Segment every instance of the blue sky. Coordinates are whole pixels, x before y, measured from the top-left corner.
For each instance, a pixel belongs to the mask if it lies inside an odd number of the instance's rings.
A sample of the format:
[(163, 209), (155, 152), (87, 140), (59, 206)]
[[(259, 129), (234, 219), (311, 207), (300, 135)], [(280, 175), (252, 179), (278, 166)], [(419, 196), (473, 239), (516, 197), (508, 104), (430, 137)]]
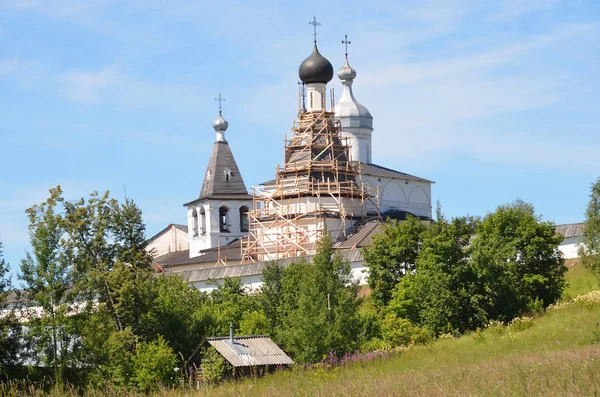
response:
[[(93, 191), (109, 190), (121, 200), (125, 190), (143, 209), (149, 237), (170, 223), (185, 223), (184, 203), (197, 198), (215, 135), (211, 125), (218, 112), (214, 99), (220, 91), (226, 99), (223, 113), (230, 125), (227, 136), (248, 188), (273, 177), (275, 166), (283, 160), (283, 136), (288, 133), (297, 109), (297, 68), (312, 48), (312, 28), (308, 23), (314, 15), (322, 24), (318, 34), (320, 52), (338, 69), (343, 65), (343, 36), (349, 34), (350, 63), (357, 71), (355, 95), (374, 115), (373, 162), (436, 181), (432, 189), (433, 200), (440, 200), (447, 216), (482, 215), (518, 197), (532, 203), (544, 219), (562, 223), (582, 221), (591, 182), (599, 176), (600, 164), (600, 1), (518, 0), (493, 1), (467, 0), (302, 2), (165, 0), (0, 0), (0, 238), (4, 244), (5, 257), (16, 270), (29, 245), (25, 209), (46, 199), (48, 189), (60, 184), (68, 198), (76, 199)], [(335, 77), (331, 86), (340, 94), (342, 86)]]

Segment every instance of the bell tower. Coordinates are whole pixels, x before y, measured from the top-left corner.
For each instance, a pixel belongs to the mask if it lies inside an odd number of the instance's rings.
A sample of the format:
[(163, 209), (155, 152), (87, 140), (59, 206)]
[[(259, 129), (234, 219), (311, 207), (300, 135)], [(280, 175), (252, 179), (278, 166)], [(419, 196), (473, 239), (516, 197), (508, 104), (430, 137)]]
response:
[(189, 246), (190, 258), (201, 255), (202, 250), (226, 245), (238, 238), (248, 235), (248, 212), (252, 205), (252, 198), (248, 193), (242, 177), (228, 142), (225, 137), (225, 133), (228, 127), (228, 123), (222, 115), (222, 103), (225, 99), (220, 94), (216, 99), (219, 103), (219, 115), (213, 123), (213, 127), (216, 133), (216, 137), (198, 199), (185, 204), (187, 211)]

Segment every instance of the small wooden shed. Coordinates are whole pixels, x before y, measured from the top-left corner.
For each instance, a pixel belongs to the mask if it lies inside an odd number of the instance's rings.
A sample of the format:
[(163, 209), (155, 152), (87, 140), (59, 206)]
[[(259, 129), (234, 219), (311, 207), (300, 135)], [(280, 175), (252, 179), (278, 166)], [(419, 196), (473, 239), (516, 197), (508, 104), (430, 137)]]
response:
[(267, 336), (263, 335), (237, 336), (234, 337), (232, 325), (230, 327), (230, 337), (208, 337), (202, 342), (187, 361), (190, 374), (192, 379), (198, 379), (197, 375), (201, 367), (203, 348), (213, 346), (222, 357), (223, 357), (230, 367), (232, 376), (236, 378), (246, 376), (259, 376), (265, 373), (272, 372), (279, 368), (288, 367), (294, 364), (293, 360)]

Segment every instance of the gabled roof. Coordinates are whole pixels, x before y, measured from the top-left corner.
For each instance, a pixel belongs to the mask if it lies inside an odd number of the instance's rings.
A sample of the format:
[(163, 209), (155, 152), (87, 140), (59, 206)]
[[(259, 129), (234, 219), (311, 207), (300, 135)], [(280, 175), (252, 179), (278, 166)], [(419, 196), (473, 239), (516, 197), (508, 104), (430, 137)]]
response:
[(409, 180), (419, 181), (423, 182), (434, 183), (433, 181), (422, 178), (412, 175), (375, 164), (369, 164), (360, 162), (360, 166), (362, 174), (367, 175), (379, 177), (384, 177), (400, 179)]
[(148, 244), (154, 241), (161, 236), (171, 229), (173, 227), (182, 231), (186, 233), (187, 235), (188, 231), (188, 227), (187, 225), (177, 224), (169, 224), (169, 225), (147, 240), (146, 243)]
[(225, 258), (229, 261), (233, 261), (240, 260), (242, 256), (241, 247), (241, 241), (239, 238), (232, 241), (228, 244), (224, 245), (219, 248), (216, 247), (207, 249), (200, 251), (201, 255), (190, 258), (189, 255), (189, 250), (187, 250), (166, 254), (156, 258), (153, 263), (160, 265), (161, 268), (171, 268), (179, 266), (212, 263), (217, 263), (220, 258)]
[(577, 237), (583, 235), (583, 229), (584, 223), (573, 223), (575, 224), (570, 224), (556, 225), (556, 232), (560, 234), (564, 237), (566, 238), (573, 237)]
[[(222, 198), (238, 198), (243, 199), (250, 198), (238, 167), (227, 141), (217, 141), (214, 144), (206, 171), (204, 181), (200, 192), (199, 199), (215, 197)], [(229, 173), (229, 178), (226, 177)]]
[(293, 360), (288, 356), (267, 336), (259, 335), (257, 336), (235, 336), (233, 345), (228, 337), (219, 337), (207, 338), (205, 342), (212, 346), (234, 367), (272, 365), (290, 365), (294, 364)]
[[(359, 162), (362, 175), (368, 175), (378, 177), (382, 177), (417, 181), (431, 183), (435, 183), (433, 181), (395, 170), (375, 164), (370, 164)], [(277, 180), (273, 179), (261, 183), (261, 185), (266, 186), (274, 186)]]

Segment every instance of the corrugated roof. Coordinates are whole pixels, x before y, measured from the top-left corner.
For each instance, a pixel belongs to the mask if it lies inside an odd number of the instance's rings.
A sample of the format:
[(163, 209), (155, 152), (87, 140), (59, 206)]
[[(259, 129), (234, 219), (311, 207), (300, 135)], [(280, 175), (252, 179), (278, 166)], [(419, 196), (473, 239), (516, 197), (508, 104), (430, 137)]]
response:
[(573, 224), (564, 224), (556, 226), (556, 232), (560, 234), (565, 238), (583, 236), (583, 229), (584, 223), (575, 223)]
[[(249, 196), (241, 174), (232, 153), (228, 143), (225, 141), (217, 141), (214, 144), (205, 175), (204, 181), (200, 192), (199, 199), (209, 198), (222, 195), (229, 196)], [(228, 169), (229, 171), (229, 178), (226, 177)]]
[(232, 346), (229, 337), (211, 338), (207, 338), (207, 342), (215, 348), (229, 363), (235, 367), (273, 365), (290, 365), (294, 364), (293, 360), (282, 351), (269, 337), (260, 335), (258, 336), (242, 336), (234, 338), (234, 343)]
[[(179, 274), (187, 282), (191, 283), (212, 280), (220, 280), (225, 278), (238, 277), (246, 277), (250, 276), (261, 275), (265, 267), (268, 262), (256, 262), (252, 263), (225, 266), (177, 271), (172, 272), (172, 274)], [(347, 249), (339, 251), (343, 258), (351, 262), (358, 262), (363, 260), (360, 249)], [(276, 261), (281, 267), (287, 267), (292, 263), (300, 260), (304, 260), (311, 263), (315, 255), (309, 256), (303, 256), (287, 258), (283, 258)]]

